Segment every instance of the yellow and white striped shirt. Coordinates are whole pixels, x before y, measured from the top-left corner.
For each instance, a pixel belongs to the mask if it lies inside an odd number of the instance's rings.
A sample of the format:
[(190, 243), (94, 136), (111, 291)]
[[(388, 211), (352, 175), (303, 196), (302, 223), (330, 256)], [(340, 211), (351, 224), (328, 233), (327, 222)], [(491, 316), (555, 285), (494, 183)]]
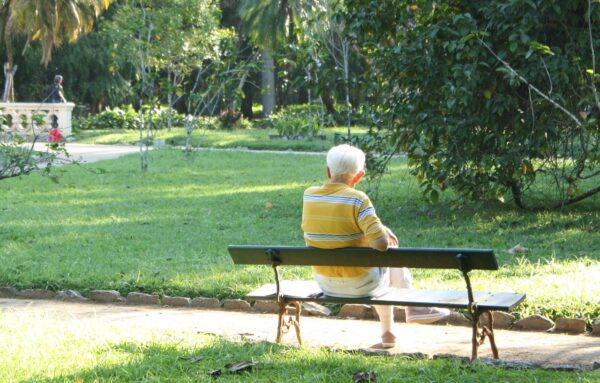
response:
[[(377, 215), (371, 202), (366, 194), (342, 183), (330, 183), (322, 186), (310, 187), (305, 191), (303, 201), (302, 227), (306, 245), (319, 248), (330, 249), (349, 247), (368, 247), (371, 242), (385, 235), (385, 229)], [(355, 277), (365, 275), (370, 268), (364, 267), (313, 266), (313, 271), (323, 276), (334, 277)]]

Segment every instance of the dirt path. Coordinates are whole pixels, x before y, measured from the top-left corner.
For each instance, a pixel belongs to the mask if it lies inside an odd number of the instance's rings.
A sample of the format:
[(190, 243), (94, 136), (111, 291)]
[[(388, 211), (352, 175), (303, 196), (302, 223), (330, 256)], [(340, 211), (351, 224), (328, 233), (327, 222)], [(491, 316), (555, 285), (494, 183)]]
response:
[[(33, 314), (51, 315), (69, 321), (103, 327), (110, 331), (111, 327), (141, 327), (154, 330), (189, 331), (215, 334), (230, 339), (245, 339), (275, 341), (276, 315), (217, 310), (137, 306), (114, 304), (71, 303), (49, 300), (0, 299), (0, 310), (8, 310), (25, 316)], [(600, 364), (600, 338), (587, 335), (569, 335), (496, 330), (496, 337), (501, 359), (508, 361), (528, 362), (550, 367), (569, 365), (591, 370), (595, 362)], [(432, 356), (436, 354), (452, 354), (458, 356), (470, 356), (470, 328), (456, 326), (415, 325), (399, 323), (394, 326), (398, 344), (390, 353), (423, 353)], [(378, 341), (379, 326), (376, 321), (349, 320), (330, 318), (302, 317), (302, 336), (307, 347), (327, 346), (343, 349), (367, 349)], [(489, 344), (480, 347), (480, 357), (490, 357)], [(287, 334), (284, 338), (284, 343), (295, 344), (295, 335)]]

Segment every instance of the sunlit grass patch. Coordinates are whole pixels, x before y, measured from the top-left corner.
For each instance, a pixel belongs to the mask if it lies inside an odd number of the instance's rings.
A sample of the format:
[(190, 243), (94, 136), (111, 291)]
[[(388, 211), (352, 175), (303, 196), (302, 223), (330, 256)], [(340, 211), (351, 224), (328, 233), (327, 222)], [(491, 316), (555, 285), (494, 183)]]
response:
[[(221, 370), (218, 382), (350, 382), (355, 371), (374, 372), (379, 382), (546, 382), (598, 382), (599, 373), (577, 372), (553, 372), (536, 369), (526, 370), (507, 370), (485, 366), (478, 363), (471, 365), (455, 360), (430, 360), (405, 357), (366, 356), (358, 353), (334, 351), (325, 348), (291, 347), (265, 342), (235, 342), (214, 336), (183, 331), (177, 332), (164, 332), (141, 327), (125, 328), (91, 320), (67, 319), (50, 314), (36, 315), (20, 311), (5, 311), (0, 314), (0, 346), (6, 352), (0, 353), (0, 382), (187, 382), (210, 381), (209, 371)], [(226, 365), (247, 360), (255, 364), (253, 369), (235, 374), (229, 371)]]
[[(0, 215), (0, 284), (24, 288), (77, 289), (85, 294), (92, 289), (117, 289), (123, 294), (138, 291), (177, 296), (241, 297), (259, 284), (272, 281), (272, 270), (267, 267), (234, 266), (226, 250), (227, 245), (303, 245), (303, 237), (300, 226), (303, 190), (307, 187), (325, 182), (324, 157), (309, 155), (200, 151), (188, 162), (180, 150), (163, 149), (151, 153), (150, 170), (146, 173), (139, 172), (139, 157), (135, 155), (91, 165), (105, 168), (105, 174), (94, 174), (70, 165), (58, 185), (38, 175), (0, 182), (3, 197)], [(449, 247), (490, 248), (495, 251), (501, 267), (498, 272), (473, 272), (474, 289), (527, 293), (526, 302), (517, 308), (518, 316), (539, 313), (551, 316), (582, 317), (589, 321), (600, 316), (597, 300), (600, 295), (600, 237), (595, 233), (600, 224), (599, 198), (559, 211), (524, 212), (499, 202), (459, 204), (451, 193), (445, 194), (439, 204), (428, 204), (422, 199), (417, 182), (409, 175), (405, 159), (397, 158), (383, 179), (375, 203), (379, 217), (398, 235), (402, 247)], [(464, 284), (458, 271), (414, 270), (416, 287), (463, 290)], [(283, 272), (286, 279), (311, 279), (310, 268), (292, 268)], [(524, 252), (511, 254), (508, 250), (518, 244), (528, 249)], [(365, 181), (358, 186), (363, 190), (375, 190)]]
[[(192, 132), (191, 143), (193, 147), (218, 148), (244, 148), (262, 150), (280, 150), (313, 151), (323, 152), (329, 149), (334, 143), (334, 135), (338, 133), (343, 135), (347, 133), (347, 127), (332, 127), (323, 129), (322, 134), (326, 139), (319, 138), (294, 140), (271, 138), (278, 133), (272, 129), (255, 128), (245, 129), (217, 130), (199, 130)], [(140, 141), (139, 132), (130, 130), (87, 130), (75, 133), (76, 142), (94, 144), (136, 144)], [(176, 127), (170, 132), (166, 129), (156, 130), (155, 140), (164, 140), (167, 145), (176, 146), (184, 146), (186, 139), (185, 129)], [(353, 134), (364, 134), (367, 129), (359, 127), (352, 128)]]

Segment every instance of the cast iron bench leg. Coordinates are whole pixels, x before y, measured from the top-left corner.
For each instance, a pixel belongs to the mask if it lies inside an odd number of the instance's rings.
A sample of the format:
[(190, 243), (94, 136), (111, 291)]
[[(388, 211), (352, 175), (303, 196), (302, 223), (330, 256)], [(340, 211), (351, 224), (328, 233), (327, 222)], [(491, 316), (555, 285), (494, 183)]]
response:
[[(472, 327), (472, 350), (471, 361), (477, 359), (478, 353), (478, 347), (485, 342), (486, 335), (490, 341), (490, 345), (494, 359), (498, 359), (499, 357), (493, 330), (493, 317), (491, 312), (487, 310), (483, 311), (476, 310), (473, 312)], [(479, 320), (484, 313), (487, 318), (487, 324), (481, 324), (481, 331), (479, 331)]]
[[(300, 316), (301, 306), (299, 302), (293, 301), (289, 301), (282, 299), (279, 303), (278, 326), (276, 341), (277, 343), (281, 343), (281, 339), (284, 333), (288, 332), (291, 326), (295, 326), (294, 327), (299, 345), (303, 344), (302, 343), (300, 328)], [(295, 318), (290, 316), (286, 324), (284, 316), (285, 317), (288, 306), (292, 306), (295, 310)]]
[(487, 335), (489, 339), (492, 352), (494, 359), (498, 359), (499, 357), (498, 350), (495, 342), (495, 338), (493, 328), (493, 316), (491, 311), (485, 311), (484, 313), (486, 314), (488, 318), (487, 325), (482, 325), (482, 331)]

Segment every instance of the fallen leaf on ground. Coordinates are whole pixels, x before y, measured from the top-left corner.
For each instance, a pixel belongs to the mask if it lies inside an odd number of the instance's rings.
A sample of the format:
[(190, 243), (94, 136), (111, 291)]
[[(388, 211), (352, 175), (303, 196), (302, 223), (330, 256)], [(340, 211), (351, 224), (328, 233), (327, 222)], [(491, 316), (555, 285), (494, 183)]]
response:
[(357, 372), (353, 374), (352, 379), (353, 383), (355, 383), (376, 382), (377, 378), (375, 372)]
[(204, 356), (202, 356), (198, 355), (200, 356), (184, 357), (180, 357), (178, 358), (186, 361), (190, 363), (196, 363), (201, 360), (204, 359)]
[(258, 340), (259, 338), (256, 334), (250, 333), (240, 333), (236, 335), (239, 335), (241, 339), (247, 341)]
[(519, 243), (512, 248), (508, 250), (508, 253), (513, 254), (518, 253), (522, 253), (527, 251), (528, 249), (524, 247)]
[(265, 208), (270, 209), (277, 207), (279, 205), (274, 204), (270, 202), (268, 202), (265, 204)]
[(251, 370), (257, 365), (256, 363), (249, 361), (244, 361), (240, 362), (232, 363), (225, 365), (225, 366), (230, 372), (235, 373)]
[(208, 375), (212, 377), (218, 377), (222, 375), (222, 371), (219, 369), (215, 370), (210, 370), (208, 371)]

